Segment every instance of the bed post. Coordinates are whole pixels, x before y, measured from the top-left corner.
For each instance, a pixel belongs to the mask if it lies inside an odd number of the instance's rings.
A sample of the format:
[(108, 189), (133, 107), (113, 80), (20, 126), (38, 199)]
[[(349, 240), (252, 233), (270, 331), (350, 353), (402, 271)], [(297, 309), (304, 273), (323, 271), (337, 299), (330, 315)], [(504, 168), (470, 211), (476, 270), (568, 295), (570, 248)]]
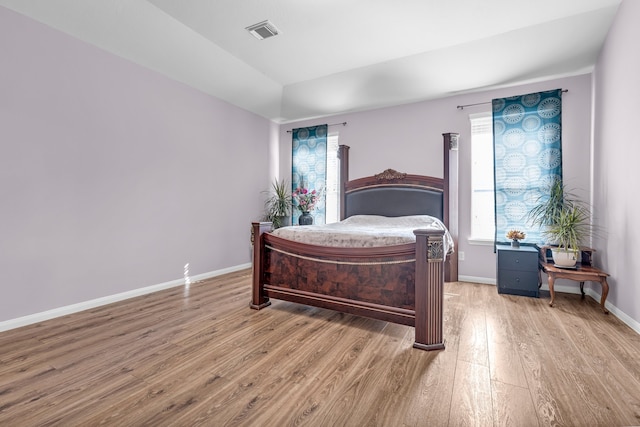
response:
[(339, 169), (340, 172), (339, 177), (339, 186), (340, 216), (340, 220), (345, 219), (346, 209), (346, 197), (345, 184), (349, 179), (349, 151), (350, 147), (346, 145), (339, 145), (338, 154), (338, 158), (340, 162)]
[(412, 347), (424, 350), (439, 350), (445, 348), (443, 333), (444, 265), (445, 252), (444, 243), (444, 230), (429, 230), (421, 229), (413, 231), (416, 236), (415, 304), (415, 341)]
[(271, 230), (272, 226), (272, 222), (252, 222), (252, 228), (251, 237), (253, 245), (252, 276), (252, 298), (250, 306), (253, 309), (259, 310), (270, 305), (271, 303), (268, 298), (264, 296), (263, 288), (264, 282), (264, 270), (263, 255), (262, 234)]
[(459, 133), (443, 133), (444, 141), (444, 200), (443, 211), (444, 222), (454, 241), (455, 249), (447, 258), (445, 262), (445, 281), (450, 282), (458, 281), (458, 177), (458, 149)]

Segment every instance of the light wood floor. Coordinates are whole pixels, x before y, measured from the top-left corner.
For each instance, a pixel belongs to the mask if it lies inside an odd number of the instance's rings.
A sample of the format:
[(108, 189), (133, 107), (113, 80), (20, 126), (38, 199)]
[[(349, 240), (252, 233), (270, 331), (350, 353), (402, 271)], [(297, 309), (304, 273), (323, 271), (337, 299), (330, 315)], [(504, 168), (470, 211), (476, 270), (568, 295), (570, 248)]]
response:
[(498, 295), (494, 286), (463, 283), (446, 283), (445, 320), (446, 350), (428, 353), (412, 348), (413, 328), (278, 301), (260, 312), (249, 309), (250, 271), (244, 271), (190, 285), (189, 289), (175, 288), (0, 334), (0, 426), (89, 425), (161, 426), (226, 425), (284, 426), (291, 425), (331, 426), (546, 425), (611, 426), (640, 424), (640, 336), (612, 315), (603, 315), (594, 300), (560, 293), (555, 308), (548, 308), (547, 299)]

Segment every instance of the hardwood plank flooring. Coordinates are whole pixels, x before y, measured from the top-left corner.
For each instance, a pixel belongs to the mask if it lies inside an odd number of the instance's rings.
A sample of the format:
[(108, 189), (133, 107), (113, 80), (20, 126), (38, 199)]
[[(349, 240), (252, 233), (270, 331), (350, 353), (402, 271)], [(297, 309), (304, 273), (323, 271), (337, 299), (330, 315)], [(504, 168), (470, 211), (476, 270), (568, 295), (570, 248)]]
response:
[(448, 425), (507, 426), (605, 426), (640, 425), (640, 336), (612, 315), (603, 315), (593, 299), (559, 293), (554, 308), (548, 307), (548, 299), (498, 295), (494, 286), (458, 282), (445, 284), (445, 351), (427, 352), (413, 349), (413, 328), (280, 301), (261, 311), (249, 310), (251, 272), (247, 270), (148, 295), (0, 333), (0, 426), (83, 426), (104, 425), (127, 426), (219, 426), (277, 426), (298, 425), (321, 426), (444, 426)]

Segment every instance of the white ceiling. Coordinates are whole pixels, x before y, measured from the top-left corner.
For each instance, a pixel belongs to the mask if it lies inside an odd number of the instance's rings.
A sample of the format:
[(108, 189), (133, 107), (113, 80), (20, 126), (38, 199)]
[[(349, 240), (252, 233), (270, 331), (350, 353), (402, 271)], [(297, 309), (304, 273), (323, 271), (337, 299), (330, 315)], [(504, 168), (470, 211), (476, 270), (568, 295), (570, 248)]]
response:
[[(279, 123), (444, 97), (456, 94), (590, 72), (621, 0), (228, 0), (0, 0), (0, 4), (101, 48)], [(278, 36), (260, 41), (251, 36), (244, 28), (268, 18), (282, 32)]]

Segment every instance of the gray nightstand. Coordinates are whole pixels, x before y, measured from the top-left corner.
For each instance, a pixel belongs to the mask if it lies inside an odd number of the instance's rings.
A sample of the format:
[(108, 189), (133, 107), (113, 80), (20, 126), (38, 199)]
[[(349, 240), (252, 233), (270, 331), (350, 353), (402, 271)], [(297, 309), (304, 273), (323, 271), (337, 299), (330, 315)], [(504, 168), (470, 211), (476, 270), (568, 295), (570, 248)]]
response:
[(515, 248), (508, 245), (496, 245), (497, 273), (497, 288), (499, 293), (527, 296), (535, 297), (539, 297), (539, 274), (538, 270), (539, 260), (539, 252), (538, 248), (529, 246), (522, 246)]

